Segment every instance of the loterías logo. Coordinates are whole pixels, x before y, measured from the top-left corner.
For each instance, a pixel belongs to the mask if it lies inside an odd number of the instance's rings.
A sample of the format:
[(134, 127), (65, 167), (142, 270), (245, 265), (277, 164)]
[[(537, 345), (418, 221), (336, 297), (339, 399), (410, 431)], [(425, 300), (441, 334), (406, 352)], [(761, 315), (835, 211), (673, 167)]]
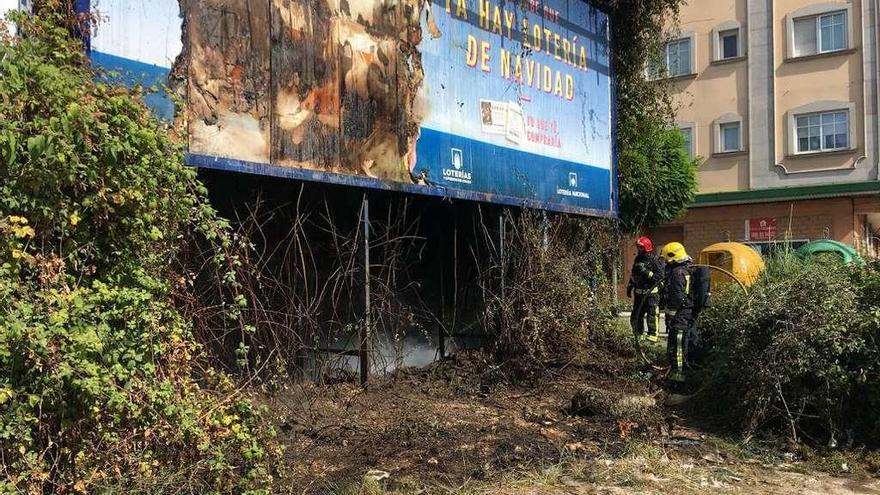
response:
[(456, 170), (460, 170), (463, 166), (463, 162), (462, 151), (459, 149), (453, 148), (451, 149), (452, 159), (452, 165)]
[(472, 176), (471, 172), (467, 170), (462, 149), (456, 148), (451, 148), (451, 164), (452, 168), (443, 168), (443, 178), (448, 181), (464, 184), (472, 184)]

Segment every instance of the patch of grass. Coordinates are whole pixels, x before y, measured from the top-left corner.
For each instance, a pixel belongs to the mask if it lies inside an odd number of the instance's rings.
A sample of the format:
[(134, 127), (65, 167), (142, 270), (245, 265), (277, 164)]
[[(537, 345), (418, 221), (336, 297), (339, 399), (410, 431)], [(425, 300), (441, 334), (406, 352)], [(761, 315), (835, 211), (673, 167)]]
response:
[[(659, 493), (686, 495), (731, 490), (736, 493), (756, 479), (782, 480), (775, 471), (756, 467), (747, 467), (755, 462), (777, 464), (782, 458), (758, 444), (745, 444), (721, 438), (709, 438), (696, 450), (668, 449), (657, 443), (633, 440), (613, 447), (609, 452), (595, 459), (589, 459), (570, 454), (563, 455), (559, 462), (495, 473), (491, 482), (470, 481), (456, 487), (430, 482), (422, 484), (412, 481), (391, 481), (387, 487), (367, 482), (334, 493), (338, 495), (400, 495), (423, 494), (452, 495), (490, 495), (586, 493), (604, 492), (604, 489), (622, 489), (621, 493)], [(864, 476), (875, 472), (880, 465), (880, 453), (860, 451), (834, 451), (815, 456), (808, 461), (791, 465), (784, 470), (812, 476), (819, 472), (834, 476), (851, 475)], [(706, 462), (701, 456), (712, 453), (714, 449), (719, 461)]]
[(597, 327), (592, 329), (590, 335), (590, 341), (600, 348), (619, 356), (635, 356), (634, 338), (630, 324), (627, 318), (618, 317), (611, 319), (610, 324)]
[(880, 471), (880, 452), (861, 450), (838, 450), (836, 451), (825, 451), (817, 452), (807, 458), (803, 465), (806, 470), (822, 472), (833, 476), (852, 475), (858, 477), (865, 477), (876, 476)]
[(745, 442), (736, 440), (731, 438), (710, 436), (705, 439), (706, 446), (715, 450), (716, 454), (725, 458), (736, 461), (756, 460), (766, 464), (778, 462), (780, 459), (780, 452), (767, 446), (763, 446), (757, 442)]
[[(382, 483), (382, 482), (370, 479), (366, 479), (359, 483), (353, 483), (342, 488), (334, 492), (334, 495), (390, 495), (396, 492), (389, 492)], [(418, 492), (410, 492), (414, 494)]]
[(856, 470), (859, 470), (860, 464), (856, 455), (850, 452), (832, 451), (823, 453), (810, 457), (804, 464), (811, 470), (822, 472), (835, 476), (840, 476), (846, 474), (852, 473)]
[(416, 480), (408, 479), (384, 481), (378, 481), (370, 479), (366, 479), (359, 483), (353, 483), (333, 491), (333, 495), (403, 495), (422, 494), (445, 495), (486, 495), (492, 492), (483, 484), (473, 481), (467, 481), (460, 485), (454, 486), (436, 482), (430, 482), (420, 483)]

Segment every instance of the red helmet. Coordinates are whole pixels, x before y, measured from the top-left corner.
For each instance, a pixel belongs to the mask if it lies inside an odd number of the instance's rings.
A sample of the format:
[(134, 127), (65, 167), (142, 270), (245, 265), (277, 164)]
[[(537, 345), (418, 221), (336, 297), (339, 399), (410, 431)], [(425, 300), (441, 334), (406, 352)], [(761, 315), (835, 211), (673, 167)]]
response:
[(636, 245), (642, 248), (646, 252), (652, 252), (654, 248), (651, 239), (647, 237), (643, 236), (637, 240)]

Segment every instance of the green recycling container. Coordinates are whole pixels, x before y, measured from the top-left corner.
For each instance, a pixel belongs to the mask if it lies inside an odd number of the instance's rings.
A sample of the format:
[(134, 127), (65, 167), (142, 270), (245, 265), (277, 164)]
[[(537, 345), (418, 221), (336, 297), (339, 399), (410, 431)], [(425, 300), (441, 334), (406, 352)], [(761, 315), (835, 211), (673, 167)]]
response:
[(854, 248), (850, 246), (834, 240), (819, 240), (808, 243), (802, 246), (796, 251), (797, 255), (803, 259), (822, 254), (835, 254), (839, 256), (845, 264), (853, 263), (864, 266), (865, 262)]

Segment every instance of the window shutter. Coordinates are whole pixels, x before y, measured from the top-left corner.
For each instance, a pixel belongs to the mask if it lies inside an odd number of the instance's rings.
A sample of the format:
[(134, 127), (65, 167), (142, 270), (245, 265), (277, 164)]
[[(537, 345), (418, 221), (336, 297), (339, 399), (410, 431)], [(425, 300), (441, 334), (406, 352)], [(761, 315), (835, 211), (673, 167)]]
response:
[(817, 53), (817, 30), (815, 17), (808, 17), (810, 18), (795, 19), (793, 23), (794, 27), (794, 56), (796, 57), (812, 55)]

